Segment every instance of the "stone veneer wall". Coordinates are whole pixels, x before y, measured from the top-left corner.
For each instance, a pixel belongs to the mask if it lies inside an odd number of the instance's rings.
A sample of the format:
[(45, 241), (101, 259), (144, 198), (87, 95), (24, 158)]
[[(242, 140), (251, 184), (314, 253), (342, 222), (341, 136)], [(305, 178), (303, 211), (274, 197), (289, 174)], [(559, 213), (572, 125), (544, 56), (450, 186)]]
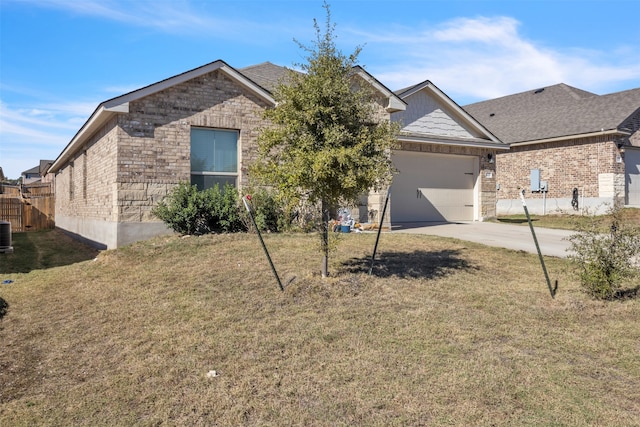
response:
[[(523, 212), (520, 196), (520, 189), (524, 188), (529, 210), (533, 213), (551, 213), (555, 211), (572, 212), (571, 201), (573, 189), (578, 188), (580, 205), (594, 210), (599, 205), (612, 202), (616, 194), (620, 197), (624, 197), (624, 163), (618, 163), (616, 159), (619, 152), (614, 142), (607, 135), (588, 138), (511, 147), (510, 151), (498, 154), (497, 158), (498, 184), (500, 188), (497, 193), (498, 205), (498, 214), (508, 214)], [(547, 181), (550, 189), (546, 194), (530, 192), (530, 173), (531, 169), (540, 169), (541, 181)]]

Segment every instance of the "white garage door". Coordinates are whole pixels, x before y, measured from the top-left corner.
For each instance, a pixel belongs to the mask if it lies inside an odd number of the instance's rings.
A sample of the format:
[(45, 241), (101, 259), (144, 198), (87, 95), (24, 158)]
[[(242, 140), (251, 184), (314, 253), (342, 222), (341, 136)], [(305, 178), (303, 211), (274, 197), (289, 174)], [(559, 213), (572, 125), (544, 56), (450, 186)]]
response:
[(447, 221), (469, 221), (474, 219), (474, 185), (476, 177), (475, 168), (476, 158), (471, 156), (462, 156), (398, 151), (393, 154), (392, 158), (394, 165), (399, 172), (394, 177), (391, 189), (391, 203), (390, 207), (392, 223)]
[(624, 153), (625, 159), (626, 190), (628, 198), (627, 200), (627, 204), (640, 206), (640, 149), (631, 149), (627, 148)]

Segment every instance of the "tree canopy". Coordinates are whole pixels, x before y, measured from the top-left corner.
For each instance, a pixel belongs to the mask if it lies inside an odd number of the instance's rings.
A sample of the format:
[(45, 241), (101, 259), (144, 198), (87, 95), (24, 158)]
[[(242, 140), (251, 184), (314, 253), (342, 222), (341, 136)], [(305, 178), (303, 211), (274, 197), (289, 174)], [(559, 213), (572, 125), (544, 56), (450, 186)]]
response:
[(372, 189), (377, 190), (389, 185), (392, 174), (390, 152), (396, 140), (398, 128), (388, 120), (377, 94), (367, 80), (361, 77), (364, 70), (356, 65), (362, 48), (358, 46), (351, 55), (344, 55), (336, 46), (335, 26), (331, 22), (330, 7), (325, 1), (326, 19), (324, 30), (314, 18), (316, 38), (311, 47), (295, 41), (306, 53), (306, 63), (295, 64), (298, 71), (291, 70), (286, 81), (278, 85), (273, 94), (276, 104), (274, 108), (266, 110), (265, 115), (272, 125), (262, 130), (258, 139), (259, 151), (258, 160), (252, 168), (252, 176), (277, 190), (278, 194), (292, 206), (301, 202), (320, 207), (323, 229), (323, 249), (325, 253), (324, 276), (328, 249), (326, 212), (341, 206), (354, 206), (360, 196)]
[(335, 46), (335, 27), (331, 22), (329, 6), (325, 3), (327, 14), (326, 26), (323, 32), (315, 19), (316, 40), (311, 48), (296, 42), (308, 54), (306, 63), (296, 64), (301, 72), (291, 70), (287, 82), (279, 85), (273, 93), (277, 106), (264, 112), (273, 125), (263, 130), (259, 138), (259, 160), (253, 171), (264, 181), (277, 188), (288, 201), (297, 202), (302, 198), (312, 205), (321, 202), (330, 207), (355, 204), (359, 196), (371, 189), (378, 189), (387, 185), (391, 177), (390, 151), (396, 139), (397, 128), (380, 116), (380, 105), (376, 103), (376, 95), (371, 86), (356, 73), (361, 69), (356, 66), (361, 47), (357, 47), (352, 55), (346, 56)]

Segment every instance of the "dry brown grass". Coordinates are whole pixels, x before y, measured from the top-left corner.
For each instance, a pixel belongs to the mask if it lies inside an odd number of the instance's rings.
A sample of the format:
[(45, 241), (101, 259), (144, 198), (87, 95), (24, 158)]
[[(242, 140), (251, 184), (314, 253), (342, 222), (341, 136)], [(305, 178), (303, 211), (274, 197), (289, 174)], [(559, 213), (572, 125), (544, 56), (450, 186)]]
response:
[[(547, 267), (560, 284), (558, 295), (551, 300), (536, 256), (435, 237), (383, 233), (373, 277), (367, 275), (375, 234), (345, 234), (331, 260), (332, 277), (323, 280), (315, 273), (319, 266), (315, 235), (268, 235), (264, 237), (287, 289), (280, 293), (255, 235), (240, 234), (182, 238), (160, 238), (100, 254), (96, 260), (31, 272), (4, 274), (15, 283), (0, 286), (0, 296), (9, 306), (0, 323), (0, 425), (275, 425), (403, 425), (640, 425), (640, 300), (596, 302), (581, 294), (565, 260), (547, 258)], [(219, 376), (207, 378), (209, 370), (216, 370)]]

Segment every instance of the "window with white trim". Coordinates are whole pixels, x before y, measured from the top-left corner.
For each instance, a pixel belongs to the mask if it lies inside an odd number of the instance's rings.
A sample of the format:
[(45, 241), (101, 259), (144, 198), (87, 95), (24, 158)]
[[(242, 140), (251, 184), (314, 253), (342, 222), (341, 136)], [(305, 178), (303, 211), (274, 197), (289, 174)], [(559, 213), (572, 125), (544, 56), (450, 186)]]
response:
[(218, 184), (221, 190), (227, 184), (237, 187), (238, 167), (238, 131), (203, 128), (191, 128), (191, 185), (197, 185), (199, 190), (211, 188)]

